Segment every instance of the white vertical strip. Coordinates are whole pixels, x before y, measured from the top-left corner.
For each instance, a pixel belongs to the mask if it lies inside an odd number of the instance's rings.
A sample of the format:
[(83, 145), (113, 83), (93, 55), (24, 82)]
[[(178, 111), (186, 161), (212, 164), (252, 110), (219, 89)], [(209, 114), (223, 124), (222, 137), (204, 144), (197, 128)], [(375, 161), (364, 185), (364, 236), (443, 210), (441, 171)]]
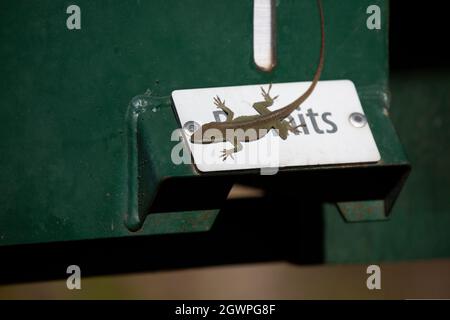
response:
[(254, 62), (262, 71), (271, 71), (276, 64), (275, 51), (275, 21), (274, 0), (254, 0), (253, 30), (253, 42)]

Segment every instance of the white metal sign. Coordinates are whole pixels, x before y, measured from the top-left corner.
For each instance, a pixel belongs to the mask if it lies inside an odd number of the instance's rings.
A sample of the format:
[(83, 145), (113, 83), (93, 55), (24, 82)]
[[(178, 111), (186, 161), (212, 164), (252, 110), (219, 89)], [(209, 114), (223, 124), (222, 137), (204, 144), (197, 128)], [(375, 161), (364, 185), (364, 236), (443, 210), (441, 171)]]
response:
[[(180, 90), (173, 91), (172, 96), (177, 114), (180, 121), (184, 138), (193, 156), (195, 166), (202, 172), (208, 172), (268, 168), (378, 162), (381, 157), (366, 119), (354, 83), (348, 80), (334, 80), (332, 81), (320, 81), (311, 96), (287, 118), (281, 121), (290, 128), (287, 136), (274, 129), (247, 142), (242, 140), (238, 147), (232, 143), (233, 139), (208, 141), (191, 141), (191, 134), (206, 123), (226, 121), (227, 117), (224, 107), (232, 111), (234, 119), (244, 116), (256, 116), (262, 113), (276, 110), (287, 105), (300, 96), (309, 86), (310, 82), (283, 83), (273, 84), (269, 93), (269, 84)], [(264, 102), (272, 100), (272, 104), (266, 108)], [(257, 102), (261, 102), (259, 108), (255, 108)]]

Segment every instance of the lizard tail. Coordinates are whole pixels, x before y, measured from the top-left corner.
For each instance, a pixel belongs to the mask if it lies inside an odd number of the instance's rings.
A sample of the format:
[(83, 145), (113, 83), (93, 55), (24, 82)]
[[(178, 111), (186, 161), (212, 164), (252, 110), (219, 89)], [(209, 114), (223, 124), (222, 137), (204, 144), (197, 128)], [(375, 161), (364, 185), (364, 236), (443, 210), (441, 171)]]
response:
[(314, 76), (311, 84), (307, 90), (298, 98), (282, 109), (287, 115), (294, 111), (299, 106), (311, 95), (315, 88), (321, 76), (324, 64), (325, 46), (325, 39), (324, 14), (323, 9), (322, 0), (317, 0), (320, 15), (321, 33), (321, 42), (319, 63), (317, 67), (316, 72)]

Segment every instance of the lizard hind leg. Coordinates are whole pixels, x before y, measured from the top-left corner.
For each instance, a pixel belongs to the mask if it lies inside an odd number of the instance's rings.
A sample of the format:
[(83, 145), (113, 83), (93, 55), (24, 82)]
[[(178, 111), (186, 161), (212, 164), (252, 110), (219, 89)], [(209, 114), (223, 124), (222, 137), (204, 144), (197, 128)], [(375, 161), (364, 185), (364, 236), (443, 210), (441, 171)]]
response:
[(264, 99), (269, 105), (270, 107), (273, 103), (275, 99), (276, 100), (278, 97), (278, 95), (274, 97), (271, 97), (270, 92), (272, 87), (272, 83), (270, 83), (269, 87), (266, 93), (263, 87), (261, 87), (262, 95)]
[(289, 124), (287, 121), (283, 121), (279, 123), (275, 126), (275, 128), (279, 136), (282, 140), (286, 140), (288, 136), (289, 132)]
[(263, 96), (264, 100), (264, 101), (257, 102), (253, 104), (253, 108), (261, 115), (263, 115), (267, 114), (271, 112), (268, 108), (272, 106), (274, 102), (274, 100), (278, 98), (276, 95), (273, 99), (270, 95), (270, 92), (272, 85), (271, 83), (268, 88), (267, 93), (263, 87), (261, 87), (261, 95)]
[(280, 122), (274, 127), (276, 129), (278, 134), (281, 139), (286, 140), (289, 134), (289, 132), (291, 132), (296, 135), (301, 134), (301, 131), (298, 130), (299, 127), (303, 127), (304, 125), (295, 126), (295, 127), (288, 121), (286, 120), (284, 120)]
[(302, 132), (298, 130), (298, 128), (307, 126), (305, 124), (301, 124), (294, 127), (289, 123), (288, 122), (289, 130), (289, 131), (295, 134), (301, 134)]

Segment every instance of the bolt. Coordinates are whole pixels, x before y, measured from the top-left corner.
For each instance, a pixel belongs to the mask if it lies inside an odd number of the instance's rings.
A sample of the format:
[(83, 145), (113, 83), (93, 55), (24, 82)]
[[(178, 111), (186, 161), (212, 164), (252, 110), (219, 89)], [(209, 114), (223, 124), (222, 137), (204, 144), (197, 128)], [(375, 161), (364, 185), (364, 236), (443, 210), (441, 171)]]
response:
[(349, 120), (352, 125), (357, 128), (361, 128), (365, 126), (367, 123), (367, 119), (365, 115), (357, 112), (354, 113), (353, 113), (349, 116)]
[(189, 121), (184, 124), (183, 129), (191, 133), (194, 133), (200, 126), (197, 122), (193, 121)]
[(138, 97), (134, 99), (133, 99), (132, 103), (134, 107), (146, 107), (148, 103), (146, 100)]

